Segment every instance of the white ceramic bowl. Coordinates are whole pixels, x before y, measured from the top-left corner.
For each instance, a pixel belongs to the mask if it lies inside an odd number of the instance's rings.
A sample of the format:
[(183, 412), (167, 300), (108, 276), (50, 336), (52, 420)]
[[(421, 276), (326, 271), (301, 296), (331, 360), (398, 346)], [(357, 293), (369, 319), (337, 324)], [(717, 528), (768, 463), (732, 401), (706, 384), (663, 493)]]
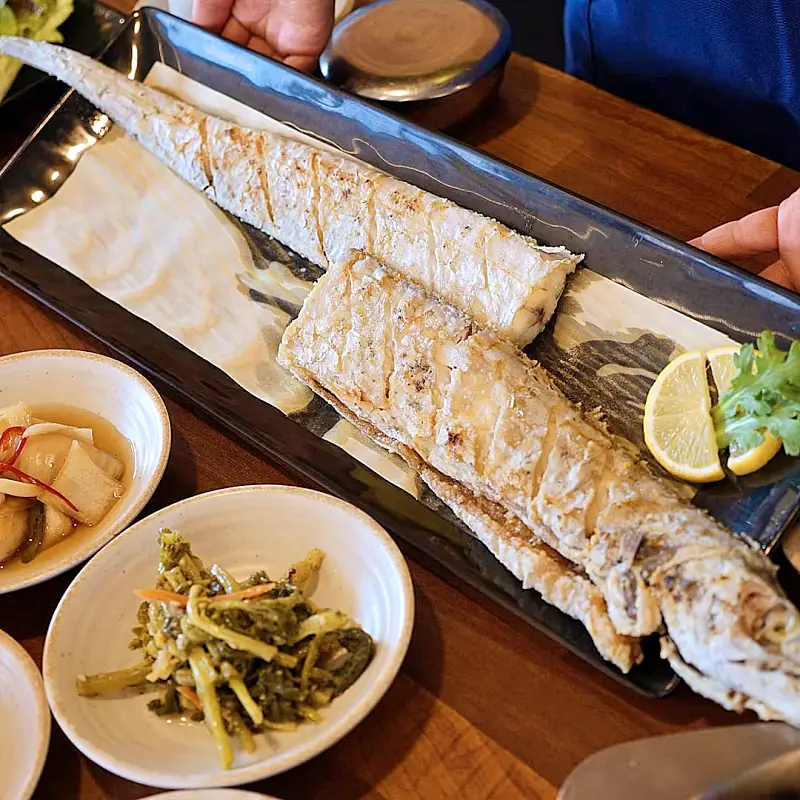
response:
[[(44, 676), (48, 699), (57, 721), (76, 747), (102, 767), (132, 781), (167, 789), (233, 786), (261, 779), (296, 766), (337, 742), (369, 713), (393, 681), (407, 650), (413, 621), (413, 590), (405, 561), (390, 537), (371, 518), (343, 501), (306, 489), (277, 486), (254, 486), (221, 490), (182, 501), (144, 519), (111, 542), (81, 571), (62, 598), (49, 628), (44, 652)], [(138, 605), (133, 590), (154, 586), (158, 556), (157, 533), (165, 525), (184, 534), (205, 564), (219, 563), (241, 579), (260, 568), (277, 577), (314, 547), (322, 549), (326, 556), (313, 597), (318, 604), (345, 611), (358, 621), (376, 642), (375, 658), (357, 682), (323, 711), (323, 722), (300, 725), (296, 731), (259, 737), (255, 754), (237, 752), (233, 770), (221, 770), (212, 740), (203, 724), (171, 724), (146, 710), (147, 697), (79, 699), (75, 690), (75, 676), (123, 668), (136, 663), (137, 656), (127, 648)]]
[(0, 798), (11, 800), (28, 800), (34, 792), (43, 768), (48, 750), (51, 726), (51, 718), (40, 673), (34, 662), (23, 648), (8, 635), (0, 630)]
[(133, 474), (126, 492), (101, 523), (44, 551), (26, 565), (17, 559), (0, 566), (0, 594), (30, 586), (59, 574), (88, 558), (132, 522), (152, 495), (163, 475), (169, 455), (171, 440), (170, 423), (163, 401), (149, 382), (134, 370), (115, 360), (93, 353), (63, 350), (43, 350), (25, 352), (0, 358), (0, 408), (21, 400), (33, 404), (58, 404), (74, 406), (91, 412), (110, 422), (132, 444), (134, 456)]

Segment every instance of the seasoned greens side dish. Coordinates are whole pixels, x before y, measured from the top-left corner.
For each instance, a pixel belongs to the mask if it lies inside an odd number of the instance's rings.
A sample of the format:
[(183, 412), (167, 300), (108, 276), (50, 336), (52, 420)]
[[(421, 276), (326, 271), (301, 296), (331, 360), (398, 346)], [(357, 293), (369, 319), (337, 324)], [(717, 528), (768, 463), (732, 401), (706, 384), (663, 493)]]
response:
[(214, 740), (223, 768), (231, 768), (234, 758), (231, 739), (236, 739), (247, 752), (255, 751), (254, 733), (294, 730), (303, 721), (321, 721), (319, 711), (348, 689), (362, 674), (372, 658), (374, 646), (371, 637), (344, 612), (317, 607), (305, 594), (323, 564), (323, 552), (313, 549), (303, 561), (292, 566), (284, 578), (272, 581), (263, 570), (238, 583), (224, 568), (214, 563), (208, 569), (179, 534), (163, 528), (159, 535), (160, 555), (156, 588), (136, 591), (141, 600), (130, 648), (142, 652), (143, 660), (136, 666), (119, 671), (77, 678), (77, 694), (87, 697), (118, 692), (130, 688), (156, 687), (160, 694), (147, 705), (157, 716), (177, 716), (204, 721)]

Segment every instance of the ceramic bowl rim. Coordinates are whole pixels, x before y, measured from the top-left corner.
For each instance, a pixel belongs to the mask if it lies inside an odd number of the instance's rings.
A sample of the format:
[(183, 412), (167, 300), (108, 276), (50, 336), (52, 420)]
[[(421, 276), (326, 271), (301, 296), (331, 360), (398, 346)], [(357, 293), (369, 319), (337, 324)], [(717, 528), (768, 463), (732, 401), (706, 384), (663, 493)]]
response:
[(36, 711), (37, 725), (40, 735), (38, 740), (37, 753), (33, 768), (25, 781), (19, 800), (28, 800), (33, 794), (37, 786), (46, 762), (50, 742), (51, 728), (51, 716), (42, 675), (29, 653), (22, 646), (17, 640), (4, 631), (0, 629), (0, 647), (11, 653), (27, 678), (34, 691)]

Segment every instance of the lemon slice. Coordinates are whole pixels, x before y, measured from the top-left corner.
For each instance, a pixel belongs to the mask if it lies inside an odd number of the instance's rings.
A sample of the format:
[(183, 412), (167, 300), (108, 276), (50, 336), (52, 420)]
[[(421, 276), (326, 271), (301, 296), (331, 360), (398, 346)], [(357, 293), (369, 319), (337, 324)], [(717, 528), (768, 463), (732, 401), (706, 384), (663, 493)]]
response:
[(672, 474), (682, 479), (698, 483), (710, 482), (722, 479), (724, 475), (720, 462), (713, 423), (710, 414), (711, 403), (706, 371), (706, 358), (701, 351), (686, 353), (673, 360), (661, 373), (649, 391), (645, 406), (644, 421), (645, 442), (659, 463)]
[(719, 396), (729, 389), (737, 370), (734, 361), (734, 356), (739, 353), (740, 345), (726, 345), (707, 351), (706, 355)]
[[(782, 448), (781, 440), (771, 435), (768, 431), (763, 431), (764, 439), (758, 446), (744, 451), (737, 449), (734, 445), (730, 448), (727, 465), (732, 472), (740, 477), (756, 471), (768, 463)], [(740, 348), (737, 344), (721, 347), (708, 351), (707, 356), (719, 395), (729, 388), (736, 373), (734, 358)]]

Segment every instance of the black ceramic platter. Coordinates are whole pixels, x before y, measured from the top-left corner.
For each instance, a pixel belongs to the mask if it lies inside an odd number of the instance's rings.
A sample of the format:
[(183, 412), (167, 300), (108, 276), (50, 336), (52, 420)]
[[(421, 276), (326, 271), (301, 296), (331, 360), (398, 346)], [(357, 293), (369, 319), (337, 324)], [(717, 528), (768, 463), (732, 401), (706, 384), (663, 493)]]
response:
[[(320, 82), (219, 39), (161, 11), (146, 9), (134, 15), (102, 58), (107, 63), (142, 80), (156, 60), (296, 129), (307, 131), (397, 177), (498, 220), (549, 245), (561, 245), (586, 254), (586, 269), (739, 341), (750, 341), (764, 328), (776, 331), (781, 341), (800, 336), (800, 298), (673, 239), (438, 134), (430, 132)], [(665, 696), (678, 683), (673, 673), (657, 656), (657, 643), (649, 641), (646, 660), (625, 676), (600, 659), (583, 627), (523, 588), (431, 495), (417, 501), (320, 436), (339, 419), (320, 399), (299, 415), (288, 417), (246, 392), (218, 369), (55, 264), (31, 251), (3, 231), (0, 235), (0, 272), (6, 279), (104, 342), (181, 402), (316, 485), (363, 508), (385, 526), (410, 554), (458, 585), (481, 594), (540, 629), (607, 674), (649, 697)], [(641, 442), (641, 406), (651, 380), (644, 375), (661, 369), (674, 349), (674, 342), (644, 332), (628, 341), (590, 340), (567, 352), (559, 348), (551, 326), (528, 348), (572, 400), (605, 408), (611, 428)], [(75, 165), (65, 154), (75, 142), (84, 142), (97, 112), (70, 91), (0, 175), (0, 220), (32, 208), (31, 194), (54, 192)], [(752, 480), (702, 490), (695, 499), (735, 531), (753, 537), (768, 551), (791, 522), (800, 504), (800, 463), (777, 458), (774, 465)], [(591, 366), (609, 362), (630, 366), (629, 374), (606, 376)], [(273, 259), (268, 240), (244, 226), (250, 243)], [(289, 255), (289, 268), (310, 271), (300, 258)], [(571, 313), (569, 291), (558, 314)]]

